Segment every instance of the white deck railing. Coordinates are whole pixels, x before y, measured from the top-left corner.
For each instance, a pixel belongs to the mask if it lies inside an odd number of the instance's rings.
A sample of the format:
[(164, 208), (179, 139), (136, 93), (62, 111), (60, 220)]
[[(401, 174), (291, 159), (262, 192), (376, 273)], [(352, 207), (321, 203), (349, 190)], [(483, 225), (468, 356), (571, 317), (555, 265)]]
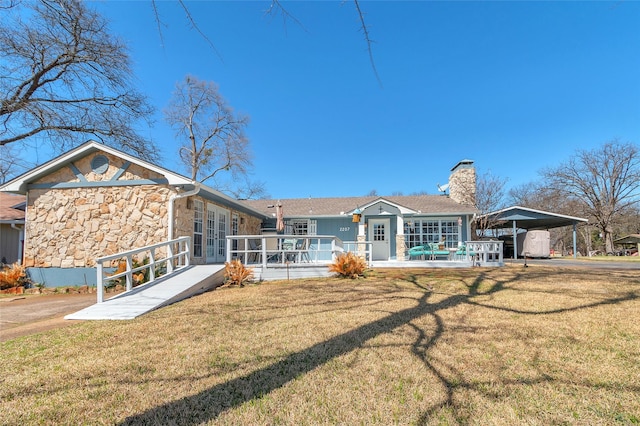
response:
[(226, 262), (239, 258), (246, 265), (260, 265), (265, 268), (286, 264), (327, 264), (332, 262), (337, 254), (344, 251), (344, 244), (337, 236), (323, 235), (239, 235), (226, 237)]
[[(132, 291), (134, 274), (140, 272), (144, 274), (148, 279), (144, 284), (152, 282), (160, 276), (168, 275), (190, 265), (190, 257), (191, 237), (180, 237), (180, 238), (112, 255), (96, 258), (97, 270), (97, 303), (103, 303), (104, 283), (125, 277), (126, 282), (125, 291)], [(117, 271), (121, 262), (125, 262), (125, 270), (114, 274), (107, 274), (104, 263), (109, 262), (108, 268), (112, 268), (115, 260)], [(144, 259), (148, 259), (147, 263), (134, 267), (134, 263), (142, 254), (143, 258), (138, 261), (143, 263)], [(164, 251), (164, 257), (157, 258), (156, 253)], [(159, 268), (166, 268), (166, 273), (159, 273)]]
[(473, 262), (474, 266), (503, 266), (504, 263), (503, 258), (503, 241), (466, 241), (467, 257), (470, 257)]
[(364, 258), (368, 265), (371, 265), (372, 261), (372, 241), (344, 241), (343, 246), (345, 252), (352, 252), (361, 257)]

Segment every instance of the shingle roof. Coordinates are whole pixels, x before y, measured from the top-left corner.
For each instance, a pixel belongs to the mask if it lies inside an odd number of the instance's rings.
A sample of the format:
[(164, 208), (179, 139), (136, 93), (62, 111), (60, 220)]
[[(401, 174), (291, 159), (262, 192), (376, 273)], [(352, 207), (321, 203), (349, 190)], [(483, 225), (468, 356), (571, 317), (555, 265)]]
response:
[(448, 197), (440, 195), (417, 195), (415, 196), (383, 196), (345, 197), (323, 198), (278, 199), (247, 200), (243, 202), (255, 209), (261, 211), (270, 216), (275, 213), (275, 209), (267, 207), (275, 205), (279, 201), (283, 208), (284, 217), (327, 216), (337, 216), (350, 213), (357, 208), (369, 205), (379, 200), (389, 202), (402, 207), (426, 214), (470, 214), (477, 213), (477, 209), (457, 203)]
[(0, 220), (7, 221), (24, 220), (25, 216), (25, 211), (21, 208), (17, 208), (26, 201), (26, 197), (22, 195), (16, 195), (0, 192)]

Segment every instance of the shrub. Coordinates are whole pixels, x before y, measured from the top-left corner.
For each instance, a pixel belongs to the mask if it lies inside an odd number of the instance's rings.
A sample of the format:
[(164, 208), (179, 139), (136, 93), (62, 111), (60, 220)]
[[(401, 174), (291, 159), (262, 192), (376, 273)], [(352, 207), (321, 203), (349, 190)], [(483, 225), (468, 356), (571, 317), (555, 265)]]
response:
[[(135, 287), (149, 281), (149, 269), (145, 267), (145, 269), (132, 273), (132, 286)], [(125, 258), (118, 261), (116, 270), (108, 275), (109, 276), (117, 275), (126, 271), (127, 269), (127, 263)], [(131, 262), (133, 269), (146, 265), (150, 262), (149, 256), (145, 256), (142, 261), (139, 261), (137, 257), (134, 256)], [(109, 288), (118, 285), (124, 286), (126, 283), (126, 277), (123, 276), (112, 280), (108, 280), (106, 287)], [(159, 277), (158, 272), (159, 268), (156, 268), (156, 277)]]
[(360, 276), (364, 276), (365, 271), (367, 267), (365, 260), (359, 256), (352, 252), (349, 252), (338, 255), (334, 262), (329, 267), (329, 271), (337, 273), (341, 277), (354, 279)]
[(9, 266), (4, 267), (0, 272), (0, 290), (16, 287), (24, 286), (26, 287), (30, 282), (26, 274), (26, 268), (22, 265), (17, 262)]
[(226, 285), (237, 285), (242, 287), (246, 281), (253, 279), (253, 268), (247, 268), (240, 260), (236, 259), (229, 262), (225, 262), (225, 270), (224, 279)]

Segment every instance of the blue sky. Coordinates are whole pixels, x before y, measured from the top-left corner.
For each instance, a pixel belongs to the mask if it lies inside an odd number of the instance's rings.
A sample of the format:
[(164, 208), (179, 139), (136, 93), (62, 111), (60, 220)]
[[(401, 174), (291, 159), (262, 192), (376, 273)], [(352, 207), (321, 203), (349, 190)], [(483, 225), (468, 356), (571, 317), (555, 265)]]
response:
[(357, 196), (376, 190), (379, 195), (422, 192), (437, 193), (436, 184), (446, 182), (451, 168), (461, 159), (473, 159), (480, 174), (488, 172), (508, 179), (507, 188), (538, 179), (537, 171), (565, 160), (579, 149), (592, 149), (613, 138), (640, 144), (640, 2), (516, 2), (362, 1), (380, 83), (374, 74), (353, 2), (282, 2), (288, 12), (300, 22), (264, 13), (271, 2), (230, 2), (202, 1), (186, 3), (199, 26), (215, 46), (215, 50), (192, 29), (177, 2), (157, 2), (164, 25), (162, 46), (149, 1), (104, 1), (91, 4), (111, 20), (112, 30), (129, 44), (138, 83), (158, 109), (157, 123), (147, 134), (162, 148), (163, 166), (186, 174), (176, 161), (177, 145), (172, 130), (162, 123), (161, 111), (168, 102), (176, 83), (188, 74), (216, 82), (231, 107), (252, 117), (247, 132), (254, 153), (253, 179), (265, 181), (267, 192), (274, 198)]

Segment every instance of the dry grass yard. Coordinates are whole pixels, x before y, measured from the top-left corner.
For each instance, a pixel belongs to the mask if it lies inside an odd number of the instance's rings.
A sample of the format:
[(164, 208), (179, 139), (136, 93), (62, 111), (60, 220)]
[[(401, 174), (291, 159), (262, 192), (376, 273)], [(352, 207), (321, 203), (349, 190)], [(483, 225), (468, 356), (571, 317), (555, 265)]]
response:
[(496, 269), (434, 270), (378, 270), (359, 280), (326, 279), (272, 282), (240, 288), (222, 288), (127, 322), (88, 322), (0, 343), (0, 424), (7, 425), (141, 425), (224, 425), (407, 424), (547, 425), (551, 424), (624, 425), (640, 423), (640, 277), (637, 271), (606, 271), (513, 266)]

